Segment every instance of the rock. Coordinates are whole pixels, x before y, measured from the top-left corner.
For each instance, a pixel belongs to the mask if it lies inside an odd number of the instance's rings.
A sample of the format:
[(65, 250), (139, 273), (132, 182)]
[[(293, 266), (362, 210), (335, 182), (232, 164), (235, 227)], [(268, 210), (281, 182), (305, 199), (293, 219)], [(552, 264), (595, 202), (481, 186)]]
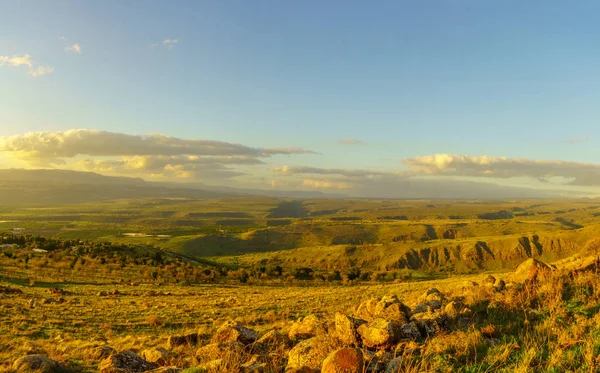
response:
[(229, 342), (217, 343), (213, 343), (200, 347), (196, 352), (196, 356), (204, 360), (212, 360), (226, 358), (231, 361), (233, 356), (239, 357), (244, 350), (244, 346), (242, 343), (235, 341), (231, 341)]
[(415, 322), (409, 322), (411, 323), (407, 323), (400, 326), (398, 339), (401, 340), (414, 340), (420, 338), (421, 336), (420, 330)]
[(198, 335), (197, 333), (193, 333), (191, 334), (180, 336), (169, 336), (167, 343), (167, 349), (171, 349), (178, 346), (185, 345), (196, 345), (198, 342)]
[(286, 371), (291, 368), (300, 368), (307, 367), (313, 369), (320, 369), (323, 361), (334, 348), (334, 347), (330, 339), (325, 336), (318, 336), (299, 342), (288, 354), (288, 362), (286, 367)]
[(435, 335), (439, 333), (446, 322), (446, 316), (438, 312), (434, 313), (429, 312), (427, 313), (414, 314), (410, 319), (416, 324), (420, 331), (422, 336), (426, 337), (430, 337)]
[(288, 333), (289, 338), (292, 340), (308, 339), (318, 335), (324, 333), (325, 329), (325, 325), (320, 318), (313, 314), (312, 314), (300, 319), (293, 323)]
[(427, 302), (427, 304), (429, 308), (429, 310), (433, 311), (442, 308), (442, 301), (438, 299), (432, 299)]
[(99, 297), (103, 297), (108, 295), (109, 294), (105, 291), (101, 291), (97, 293), (98, 298)]
[(397, 373), (400, 371), (401, 363), (402, 358), (398, 357), (391, 360), (386, 364), (384, 373)]
[(321, 373), (363, 373), (364, 364), (363, 355), (360, 350), (353, 348), (341, 348), (331, 353), (324, 361), (322, 366)]
[(365, 321), (361, 319), (350, 317), (341, 313), (337, 312), (334, 319), (335, 323), (336, 335), (340, 342), (346, 345), (356, 345), (360, 342), (360, 337), (356, 329), (361, 325), (365, 323)]
[(384, 296), (377, 304), (375, 308), (375, 318), (382, 318), (388, 321), (394, 322), (400, 324), (407, 323), (410, 312), (410, 308), (405, 305), (395, 296)]
[(99, 363), (99, 373), (130, 373), (145, 372), (157, 368), (156, 365), (145, 360), (140, 357), (134, 352), (130, 350), (119, 352), (120, 353), (113, 354)]
[(489, 286), (493, 286), (495, 284), (496, 280), (495, 276), (489, 275), (483, 280), (483, 284)]
[(505, 290), (506, 286), (506, 285), (505, 281), (501, 279), (497, 279), (494, 285), (495, 290), (499, 292)]
[(360, 303), (355, 312), (355, 316), (361, 319), (365, 320), (370, 321), (376, 318), (376, 309), (378, 302), (378, 300), (374, 298), (371, 298)]
[(468, 291), (473, 290), (479, 286), (480, 285), (476, 282), (467, 280), (462, 282), (462, 290), (464, 291)]
[(381, 318), (400, 324), (404, 323), (408, 321), (408, 317), (411, 313), (410, 308), (405, 305), (395, 296), (385, 296), (378, 300), (374, 298), (369, 299), (360, 303), (355, 312), (355, 316), (366, 321), (370, 321)]
[(465, 305), (461, 302), (455, 301), (451, 301), (445, 306), (444, 311), (448, 314), (454, 316), (455, 316), (461, 312), (465, 307)]
[(392, 323), (384, 319), (378, 318), (366, 324), (361, 325), (357, 330), (362, 338), (363, 345), (367, 347), (380, 347), (392, 344), (396, 339), (398, 332), (397, 327)]
[(289, 338), (285, 335), (276, 330), (271, 330), (263, 335), (262, 337), (253, 344), (252, 349), (254, 351), (258, 350), (266, 353), (289, 347), (290, 342)]
[(419, 305), (415, 306), (412, 313), (414, 314), (419, 313), (427, 312), (432, 311), (429, 305), (425, 304), (417, 304)]
[(64, 367), (57, 362), (51, 359), (44, 355), (37, 354), (23, 357), (16, 360), (13, 364), (13, 370), (17, 373), (57, 373), (66, 371)]
[(58, 301), (52, 298), (44, 298), (43, 300), (42, 298), (41, 304), (56, 304), (57, 302)]
[(544, 263), (534, 258), (530, 258), (519, 265), (514, 272), (511, 277), (513, 281), (522, 283), (535, 281), (546, 272), (551, 271), (551, 267)]
[(98, 346), (100, 347), (96, 347), (89, 350), (88, 355), (91, 359), (97, 360), (101, 360), (106, 358), (110, 356), (111, 354), (116, 353), (116, 350), (109, 346)]
[(257, 332), (251, 329), (244, 327), (240, 324), (236, 322), (230, 321), (223, 324), (217, 331), (213, 336), (212, 341), (214, 343), (220, 343), (237, 341), (245, 345), (255, 342), (258, 338)]
[(141, 357), (147, 361), (161, 366), (168, 364), (172, 357), (171, 353), (162, 347), (157, 347), (149, 349), (143, 350), (140, 354)]
[(33, 299), (31, 299), (27, 304), (28, 307), (31, 308), (41, 307), (41, 304), (35, 300)]

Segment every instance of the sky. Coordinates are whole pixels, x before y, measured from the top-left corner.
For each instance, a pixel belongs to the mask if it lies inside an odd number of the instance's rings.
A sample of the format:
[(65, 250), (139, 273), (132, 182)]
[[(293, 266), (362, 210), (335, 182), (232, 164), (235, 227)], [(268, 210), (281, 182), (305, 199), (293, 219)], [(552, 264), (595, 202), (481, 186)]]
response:
[(48, 0), (5, 0), (0, 2), (0, 167), (61, 168), (171, 181), (260, 188), (315, 190), (367, 197), (435, 196), (452, 189), (451, 196), (466, 197), (484, 188), (493, 196), (533, 195), (546, 192), (594, 196), (600, 191), (600, 125), (600, 73), (599, 22), (600, 3), (596, 1), (484, 1), (470, 0), (406, 1), (256, 1), (210, 0), (196, 1), (106, 0), (102, 1)]

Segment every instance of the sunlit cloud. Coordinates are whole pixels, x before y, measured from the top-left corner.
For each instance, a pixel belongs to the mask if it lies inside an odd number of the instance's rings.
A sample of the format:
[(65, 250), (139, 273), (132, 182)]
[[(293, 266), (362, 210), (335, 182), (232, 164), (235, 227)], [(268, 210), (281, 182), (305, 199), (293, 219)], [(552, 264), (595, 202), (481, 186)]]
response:
[(537, 179), (541, 181), (556, 180), (563, 180), (562, 184), (585, 186), (600, 186), (600, 164), (555, 160), (537, 160), (489, 156), (477, 156), (446, 154), (436, 154), (428, 156), (422, 156), (405, 159), (404, 163), (409, 166), (409, 174), (414, 175), (424, 175), (499, 178), (505, 178), (528, 177)]
[(67, 131), (51, 132), (34, 132), (21, 135), (0, 137), (0, 152), (23, 164), (35, 167), (54, 168), (59, 167), (103, 173), (149, 177), (170, 177), (196, 179), (214, 178), (227, 179), (248, 174), (247, 168), (265, 164), (264, 159), (277, 155), (297, 155), (313, 153), (309, 150), (296, 147), (262, 148), (221, 141), (201, 139), (183, 139), (159, 134), (135, 135), (87, 129), (76, 129)]
[(67, 53), (72, 53), (81, 54), (82, 52), (81, 47), (78, 43), (72, 45), (64, 48)]
[(341, 140), (340, 139), (340, 144), (351, 145), (362, 145), (366, 144), (366, 142), (362, 140), (351, 138), (345, 138)]
[(35, 77), (45, 75), (51, 73), (54, 69), (50, 67), (40, 66), (36, 66), (32, 60), (30, 55), (26, 54), (21, 56), (16, 55), (10, 56), (0, 56), (0, 67), (17, 67), (26, 66), (28, 69), (28, 75)]

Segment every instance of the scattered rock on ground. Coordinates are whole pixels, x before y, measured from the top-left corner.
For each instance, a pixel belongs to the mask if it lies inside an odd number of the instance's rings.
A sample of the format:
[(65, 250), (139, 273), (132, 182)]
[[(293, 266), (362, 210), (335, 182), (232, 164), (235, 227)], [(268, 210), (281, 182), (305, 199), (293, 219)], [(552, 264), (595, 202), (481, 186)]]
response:
[(345, 347), (337, 350), (331, 353), (324, 361), (322, 366), (321, 373), (362, 373), (364, 368), (363, 354), (357, 348), (349, 348)]
[(236, 341), (241, 343), (245, 345), (255, 342), (258, 338), (257, 332), (251, 329), (247, 328), (236, 322), (229, 321), (222, 325), (213, 336), (212, 341), (214, 343), (220, 343)]
[(16, 360), (13, 364), (13, 370), (17, 373), (57, 373), (66, 371), (62, 365), (55, 361), (44, 355), (37, 354), (23, 357)]
[(99, 369), (99, 373), (130, 373), (145, 372), (157, 368), (156, 365), (145, 360), (132, 351), (128, 350), (114, 354), (113, 354), (100, 362)]
[(161, 366), (168, 364), (171, 358), (172, 354), (162, 347), (156, 347), (144, 350), (140, 354), (141, 357), (147, 361)]

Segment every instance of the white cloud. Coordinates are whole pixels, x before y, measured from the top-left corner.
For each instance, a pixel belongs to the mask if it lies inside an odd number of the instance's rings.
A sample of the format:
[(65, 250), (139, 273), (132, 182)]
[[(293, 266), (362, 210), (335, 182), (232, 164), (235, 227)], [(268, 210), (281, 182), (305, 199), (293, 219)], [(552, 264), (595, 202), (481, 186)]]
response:
[(28, 73), (30, 76), (35, 77), (42, 76), (53, 72), (55, 70), (54, 69), (50, 67), (39, 66), (35, 68), (29, 70)]
[(10, 57), (8, 56), (0, 56), (0, 67), (15, 67), (26, 66), (28, 69), (28, 75), (35, 77), (45, 75), (52, 72), (54, 69), (50, 67), (39, 66), (35, 66), (31, 58), (31, 55), (26, 54), (21, 56), (14, 55)]
[(366, 142), (362, 140), (350, 138), (345, 138), (339, 141), (341, 144), (350, 145), (362, 145), (366, 144)]
[(72, 52), (77, 54), (81, 54), (82, 53), (81, 46), (77, 43), (70, 46), (68, 46), (64, 48), (67, 53)]
[(59, 35), (58, 40), (64, 40), (65, 38), (65, 36), (60, 36)]
[(595, 186), (600, 185), (600, 164), (580, 162), (553, 160), (537, 160), (489, 156), (477, 156), (446, 154), (436, 154), (434, 155), (417, 157), (405, 159), (403, 162), (410, 167), (409, 174), (414, 175), (425, 175), (498, 178), (505, 178), (528, 177), (537, 179), (541, 181), (556, 180), (563, 180), (562, 184), (567, 184), (583, 186)]
[(152, 46), (156, 47), (161, 46), (165, 47), (168, 49), (172, 49), (174, 45), (181, 43), (179, 39), (166, 39), (162, 41), (157, 43), (152, 44)]

